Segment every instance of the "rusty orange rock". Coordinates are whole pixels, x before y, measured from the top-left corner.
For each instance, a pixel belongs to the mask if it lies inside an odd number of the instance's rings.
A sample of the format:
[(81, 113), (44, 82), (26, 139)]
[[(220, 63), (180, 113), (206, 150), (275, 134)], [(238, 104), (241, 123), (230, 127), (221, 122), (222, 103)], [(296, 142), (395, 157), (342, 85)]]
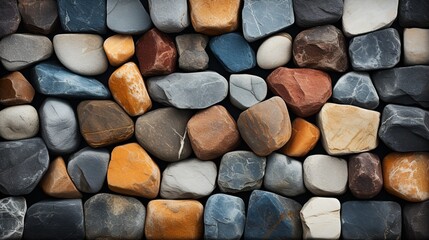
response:
[(301, 118), (296, 118), (292, 123), (292, 134), (290, 139), (284, 147), (280, 151), (285, 154), (292, 157), (302, 157), (306, 155), (310, 151), (314, 148), (320, 136), (320, 130), (313, 124)]
[(35, 95), (35, 91), (31, 84), (27, 80), (20, 72), (16, 71), (0, 78), (0, 104), (5, 104), (3, 105), (9, 106), (23, 104), (27, 104), (31, 103)]
[(118, 34), (110, 37), (105, 40), (103, 46), (105, 52), (109, 62), (113, 66), (119, 66), (127, 61), (134, 55), (135, 51), (134, 41), (131, 35), (122, 35)]

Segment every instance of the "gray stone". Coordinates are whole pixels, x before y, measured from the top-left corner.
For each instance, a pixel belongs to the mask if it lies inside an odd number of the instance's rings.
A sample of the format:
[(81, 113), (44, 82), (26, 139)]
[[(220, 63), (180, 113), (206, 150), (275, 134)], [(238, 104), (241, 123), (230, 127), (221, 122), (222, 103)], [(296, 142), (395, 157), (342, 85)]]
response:
[(208, 37), (204, 35), (200, 34), (183, 34), (185, 35), (180, 35), (175, 38), (177, 49), (179, 56), (178, 63), (179, 61), (179, 68), (180, 68), (186, 71), (199, 71), (204, 70), (208, 68), (209, 57), (205, 49), (207, 45), (208, 41)]
[(41, 131), (42, 137), (48, 149), (58, 154), (65, 154), (70, 153), (76, 150), (80, 143), (80, 136), (78, 123), (72, 106), (66, 100), (55, 98), (47, 98), (42, 104), (39, 110)]
[(337, 103), (353, 105), (364, 108), (369, 109), (374, 109), (378, 107), (379, 103), (379, 97), (369, 74), (364, 72), (349, 72), (339, 78), (333, 89), (332, 100)]
[(399, 5), (399, 22), (402, 27), (412, 27), (429, 28), (429, 15), (427, 14), (429, 11), (429, 2), (425, 0), (400, 0)]
[(96, 32), (101, 34), (105, 33), (106, 29), (106, 0), (93, 0), (89, 1), (85, 0), (57, 0), (58, 6), (58, 11), (60, 20), (63, 30), (70, 32)]
[(0, 38), (13, 33), (17, 31), (18, 28), (21, 21), (21, 16), (18, 9), (18, 5), (16, 0), (2, 0), (4, 1), (0, 1)]
[(260, 77), (255, 75), (245, 74), (231, 74), (229, 81), (229, 88), (230, 100), (233, 105), (239, 109), (244, 110), (264, 100), (267, 94), (267, 85), (264, 79)]
[(342, 17), (343, 11), (343, 0), (293, 0), (293, 8), (295, 15), (295, 20), (297, 25), (301, 27), (310, 27), (336, 23)]
[(29, 138), (34, 137), (38, 133), (39, 129), (39, 117), (37, 111), (33, 106), (29, 105), (19, 105), (5, 108), (0, 111), (0, 137), (1, 137), (7, 140), (17, 140)]
[(429, 230), (427, 226), (429, 226), (429, 201), (418, 203), (407, 203), (403, 208), (403, 230), (407, 239), (429, 239)]
[(187, 73), (173, 73), (168, 75), (149, 78), (146, 82), (150, 96), (152, 100), (163, 104), (173, 106), (180, 109), (204, 109), (222, 101), (228, 95), (228, 83), (224, 77), (216, 72), (208, 71), (203, 72)]
[(304, 185), (303, 176), (303, 170), (302, 163), (285, 155), (277, 153), (273, 153), (267, 157), (267, 165), (265, 171), (264, 182), (264, 186), (267, 190), (286, 196), (291, 197), (296, 196), (302, 194), (306, 192)]
[(95, 149), (88, 147), (86, 147), (81, 150), (71, 155), (68, 162), (67, 169), (69, 175), (78, 190), (87, 193), (95, 193), (99, 192), (103, 185), (106, 177), (108, 165), (110, 158), (110, 152), (106, 149)]
[(9, 35), (0, 40), (0, 60), (6, 70), (10, 71), (14, 71), (22, 69), (27, 67), (37, 62), (47, 59), (52, 55), (53, 51), (52, 43), (47, 37), (43, 36), (28, 34), (24, 34), (18, 33)]
[(107, 0), (107, 27), (111, 30), (118, 33), (125, 34), (141, 34), (148, 30), (152, 25), (150, 17), (146, 10), (142, 4), (140, 0)]
[(350, 41), (349, 48), (349, 53), (350, 61), (354, 70), (362, 71), (392, 68), (400, 61), (401, 51), (401, 44), (400, 37), (396, 29), (392, 28), (381, 30), (355, 37)]
[(168, 33), (173, 33), (180, 32), (189, 26), (190, 22), (188, 14), (188, 9), (187, 0), (177, 0), (173, 2), (166, 0), (149, 0), (149, 5), (150, 15), (153, 22), (156, 27), (161, 31)]
[(45, 34), (49, 34), (57, 27), (58, 19), (58, 15), (57, 2), (54, 0), (18, 0), (19, 4), (18, 6), (22, 19), (23, 24), (27, 30), (34, 33)]
[(225, 154), (221, 160), (217, 182), (220, 189), (223, 192), (235, 193), (253, 190), (261, 188), (265, 172), (266, 162), (266, 158), (258, 156), (252, 152), (248, 151), (234, 151)]
[(280, 31), (292, 25), (295, 21), (292, 0), (267, 1), (251, 0), (244, 0), (244, 6), (242, 12), (243, 35), (248, 42), (252, 42), (276, 32)]
[(24, 197), (8, 197), (0, 200), (0, 239), (21, 239), (23, 234), (24, 228), (24, 219), (27, 209), (26, 201)]

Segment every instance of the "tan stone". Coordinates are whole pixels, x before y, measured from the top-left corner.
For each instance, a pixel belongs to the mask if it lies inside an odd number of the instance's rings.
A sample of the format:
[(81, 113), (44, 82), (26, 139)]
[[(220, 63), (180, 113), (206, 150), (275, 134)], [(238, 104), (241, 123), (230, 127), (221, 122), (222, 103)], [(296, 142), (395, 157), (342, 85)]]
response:
[(429, 29), (413, 28), (405, 28), (403, 34), (404, 56), (404, 62), (406, 65), (429, 64)]
[(284, 147), (280, 151), (285, 154), (292, 157), (304, 157), (310, 151), (314, 148), (318, 141), (320, 136), (320, 132), (318, 128), (313, 124), (301, 118), (296, 118), (292, 123), (292, 134), (290, 139)]
[(31, 84), (27, 80), (20, 72), (16, 71), (0, 78), (0, 103), (4, 105), (9, 106), (21, 104), (27, 104), (31, 103), (35, 95), (35, 91)]
[(127, 61), (133, 56), (135, 52), (135, 48), (134, 41), (131, 35), (124, 35), (118, 34), (110, 37), (105, 40), (103, 46), (105, 52), (109, 62), (113, 66), (119, 66)]

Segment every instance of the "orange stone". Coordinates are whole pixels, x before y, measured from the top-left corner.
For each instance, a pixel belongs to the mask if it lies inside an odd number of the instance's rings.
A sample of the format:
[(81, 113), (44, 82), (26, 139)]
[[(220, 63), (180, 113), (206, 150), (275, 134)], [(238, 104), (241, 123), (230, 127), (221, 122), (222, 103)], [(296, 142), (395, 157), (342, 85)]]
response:
[(31, 84), (27, 80), (20, 72), (16, 71), (0, 78), (0, 103), (9, 106), (17, 105), (22, 104), (27, 104), (31, 103), (35, 95), (35, 91)]
[(153, 200), (148, 203), (147, 208), (145, 227), (145, 235), (147, 239), (167, 240), (180, 239), (203, 239), (203, 205), (199, 202), (195, 200)]
[(386, 191), (396, 196), (412, 202), (419, 202), (429, 200), (429, 153), (425, 152), (413, 152), (411, 153), (391, 153), (386, 156), (383, 161), (383, 178)]
[(51, 162), (47, 171), (41, 181), (40, 185), (44, 193), (52, 197), (63, 198), (81, 198), (82, 196), (78, 190), (73, 183), (69, 175), (68, 174), (66, 166), (63, 157), (58, 157)]
[(107, 180), (109, 189), (115, 192), (123, 194), (143, 197), (151, 199), (156, 197), (158, 195), (160, 184), (160, 171), (157, 165), (142, 147), (136, 143), (127, 144), (115, 147), (112, 152), (107, 174)]
[(194, 28), (196, 32), (198, 32), (209, 35), (218, 35), (236, 30), (238, 26), (239, 8), (240, 10), (241, 0), (190, 0), (189, 2), (191, 21)]
[(296, 118), (292, 123), (292, 134), (290, 139), (288, 142), (280, 151), (285, 154), (292, 157), (303, 157), (308, 154), (308, 152), (312, 150), (315, 146), (319, 139), (320, 135), (320, 130), (313, 124), (301, 118)]
[(123, 109), (131, 116), (136, 116), (141, 115), (148, 111), (152, 106), (152, 102), (147, 91), (143, 78), (141, 74), (137, 65), (132, 62), (128, 62), (120, 67), (114, 71), (110, 77), (108, 82), (110, 90), (114, 98)]
[(103, 46), (105, 52), (109, 62), (113, 66), (119, 66), (127, 61), (133, 56), (135, 52), (135, 48), (134, 41), (131, 35), (122, 35), (118, 34), (110, 37), (105, 40)]

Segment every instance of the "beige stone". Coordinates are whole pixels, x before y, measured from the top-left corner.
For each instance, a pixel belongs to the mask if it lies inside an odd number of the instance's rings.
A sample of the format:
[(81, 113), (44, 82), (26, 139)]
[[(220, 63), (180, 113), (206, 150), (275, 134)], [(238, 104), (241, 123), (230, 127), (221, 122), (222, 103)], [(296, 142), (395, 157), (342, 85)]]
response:
[(403, 37), (404, 51), (404, 63), (408, 65), (429, 64), (429, 29), (413, 28), (405, 28)]

